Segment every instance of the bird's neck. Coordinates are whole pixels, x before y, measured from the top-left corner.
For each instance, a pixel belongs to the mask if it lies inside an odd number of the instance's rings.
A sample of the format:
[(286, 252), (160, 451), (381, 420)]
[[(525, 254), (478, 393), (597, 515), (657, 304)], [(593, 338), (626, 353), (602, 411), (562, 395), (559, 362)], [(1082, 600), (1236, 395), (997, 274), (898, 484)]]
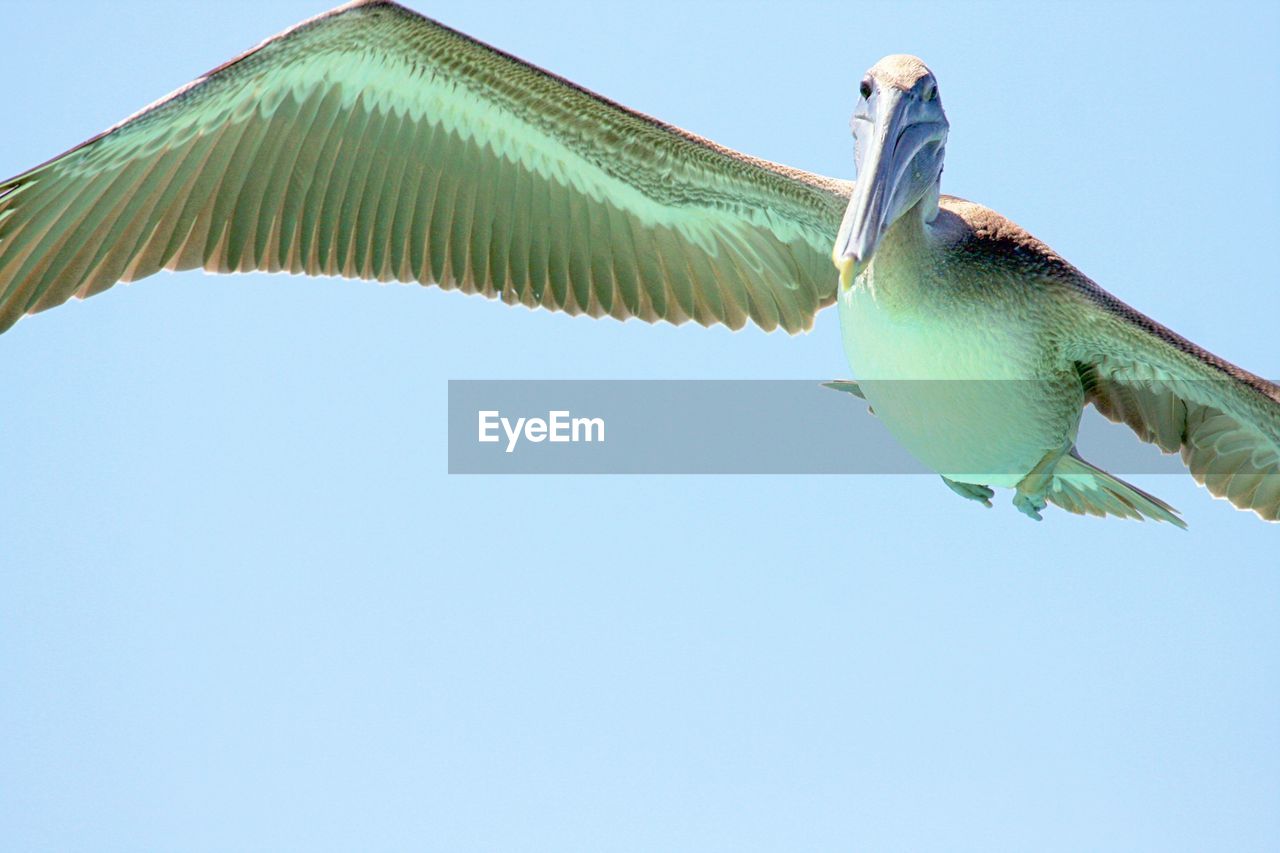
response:
[(927, 272), (932, 266), (932, 253), (931, 224), (938, 214), (939, 195), (936, 182), (932, 189), (893, 223), (885, 234), (868, 270), (867, 285), (877, 299), (890, 303), (898, 301), (913, 303), (918, 290), (926, 286)]

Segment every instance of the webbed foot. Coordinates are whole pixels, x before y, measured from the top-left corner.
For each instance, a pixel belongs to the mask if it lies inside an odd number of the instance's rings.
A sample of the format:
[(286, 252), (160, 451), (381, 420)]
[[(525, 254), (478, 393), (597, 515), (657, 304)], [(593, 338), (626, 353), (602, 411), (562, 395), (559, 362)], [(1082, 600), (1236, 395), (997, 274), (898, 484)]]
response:
[(954, 481), (942, 475), (943, 482), (954, 492), (964, 498), (982, 503), (986, 508), (992, 508), (991, 500), (995, 492), (987, 486)]
[[(837, 380), (829, 382), (822, 383), (822, 386), (833, 390), (850, 394), (863, 400), (867, 400), (858, 383), (848, 380)], [(875, 409), (868, 404), (868, 413), (875, 415)]]
[(1013, 502), (1016, 508), (1029, 517), (1037, 521), (1043, 520), (1040, 511), (1046, 507), (1046, 501), (1043, 495), (1033, 495), (1020, 491), (1015, 494)]
[(857, 397), (865, 400), (865, 397), (857, 382), (847, 380), (836, 380), (834, 381), (822, 383), (823, 387), (833, 390), (851, 394)]
[(1017, 485), (1013, 502), (1016, 508), (1024, 514), (1037, 521), (1042, 521), (1041, 511), (1047, 506), (1047, 496), (1053, 484), (1054, 471), (1059, 461), (1071, 451), (1073, 446), (1069, 443), (1063, 445), (1060, 449), (1047, 453)]

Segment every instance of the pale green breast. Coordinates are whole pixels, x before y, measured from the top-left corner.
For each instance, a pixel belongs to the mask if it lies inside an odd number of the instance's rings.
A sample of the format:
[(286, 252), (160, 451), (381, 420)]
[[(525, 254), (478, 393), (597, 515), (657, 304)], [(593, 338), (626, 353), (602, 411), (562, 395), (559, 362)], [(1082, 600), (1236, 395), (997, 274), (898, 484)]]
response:
[(932, 469), (955, 480), (1013, 487), (1043, 457), (1074, 438), (1081, 411), (1078, 382), (1072, 387), (1071, 377), (1046, 368), (1045, 338), (1034, 314), (1017, 310), (998, 299), (963, 298), (946, 281), (894, 280), (907, 272), (874, 266), (839, 298), (839, 309), (844, 346), (855, 378), (878, 416), (905, 447)]

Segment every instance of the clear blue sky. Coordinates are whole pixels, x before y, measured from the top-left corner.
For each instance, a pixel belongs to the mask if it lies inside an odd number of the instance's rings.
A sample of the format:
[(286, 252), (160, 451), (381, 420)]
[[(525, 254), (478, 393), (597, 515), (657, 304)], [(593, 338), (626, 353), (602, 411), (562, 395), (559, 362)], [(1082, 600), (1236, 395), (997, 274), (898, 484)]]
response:
[[(1280, 848), (1280, 532), (1173, 475), (1139, 480), (1183, 511), (1192, 529), (1049, 515), (1036, 525), (1002, 502), (987, 512), (926, 477), (451, 477), (446, 474), (445, 405), (448, 378), (814, 378), (846, 374), (834, 311), (805, 338), (564, 318), (424, 289), (301, 279), (164, 275), (23, 321), (0, 339), (0, 828), (9, 849), (864, 850), (1256, 850)], [(745, 151), (826, 174), (852, 176), (847, 120), (858, 76), (883, 53), (916, 52), (937, 72), (952, 127), (943, 189), (989, 204), (1022, 224), (1115, 293), (1212, 350), (1266, 376), (1280, 376), (1275, 236), (1280, 229), (1278, 13), (1248, 5), (840, 3), (622, 4), (433, 0), (419, 10), (626, 103)], [(324, 0), (103, 3), (4, 4), (0, 173), (14, 174), (89, 136), (272, 33), (323, 9)]]

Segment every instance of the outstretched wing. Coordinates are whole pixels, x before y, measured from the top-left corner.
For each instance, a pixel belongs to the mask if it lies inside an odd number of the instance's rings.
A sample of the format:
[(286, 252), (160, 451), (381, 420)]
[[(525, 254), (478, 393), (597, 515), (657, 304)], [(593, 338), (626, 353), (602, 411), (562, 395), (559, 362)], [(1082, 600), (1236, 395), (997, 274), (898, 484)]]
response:
[(1129, 425), (1142, 440), (1156, 444), (1166, 452), (1179, 452), (1194, 478), (1213, 494), (1270, 521), (1280, 520), (1280, 387), (1207, 352), (1089, 283), (1084, 289), (1086, 307), (1078, 313), (1066, 349), (1080, 371), (1088, 399), (1109, 419)]
[(765, 329), (804, 330), (836, 294), (829, 252), (851, 185), (755, 159), (632, 111), (385, 0), (364, 0), (307, 21), (233, 60), (85, 144), (0, 185), (0, 332), (25, 315), (168, 269), (259, 270), (427, 283), (574, 314), (743, 326), (748, 318)]

